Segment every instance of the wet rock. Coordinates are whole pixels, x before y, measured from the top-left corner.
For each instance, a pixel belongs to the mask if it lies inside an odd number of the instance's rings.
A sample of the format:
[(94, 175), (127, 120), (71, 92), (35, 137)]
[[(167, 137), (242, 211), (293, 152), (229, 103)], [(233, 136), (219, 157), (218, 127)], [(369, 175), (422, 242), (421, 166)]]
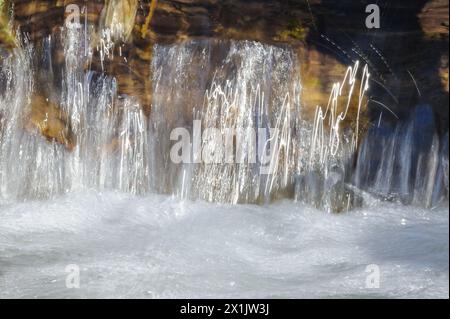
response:
[(419, 17), (422, 28), (427, 36), (432, 38), (439, 37), (448, 37), (449, 27), (449, 4), (447, 0), (433, 0), (427, 2), (418, 16)]
[(55, 103), (53, 103), (43, 96), (36, 95), (32, 98), (31, 111), (29, 119), (25, 126), (28, 131), (33, 132), (38, 131), (49, 140), (54, 140), (63, 145), (69, 150), (72, 150), (76, 144), (76, 140), (72, 133), (66, 116)]
[(0, 0), (0, 50), (2, 46), (8, 50), (11, 50), (16, 47), (15, 38), (10, 25), (9, 20), (9, 16), (10, 6), (9, 1)]
[(128, 42), (132, 32), (137, 11), (138, 5), (138, 0), (111, 0), (107, 1), (102, 13), (102, 21), (101, 26), (105, 28), (109, 28), (112, 32), (112, 36), (114, 40), (119, 41)]
[(312, 206), (318, 209), (322, 209), (330, 213), (341, 213), (349, 211), (362, 206), (364, 202), (363, 197), (357, 192), (355, 188), (345, 183), (345, 178), (344, 173), (340, 168), (336, 167), (331, 169), (326, 178), (323, 175), (316, 171), (297, 176), (295, 180), (295, 194), (296, 200)]

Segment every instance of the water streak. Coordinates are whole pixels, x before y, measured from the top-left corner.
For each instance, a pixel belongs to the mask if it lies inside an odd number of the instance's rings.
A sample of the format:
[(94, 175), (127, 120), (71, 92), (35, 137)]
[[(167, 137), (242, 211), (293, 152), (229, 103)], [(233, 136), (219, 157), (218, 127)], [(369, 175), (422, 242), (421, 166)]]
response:
[[(313, 107), (302, 104), (300, 62), (294, 50), (287, 46), (274, 46), (248, 41), (197, 40), (173, 45), (155, 45), (151, 67), (153, 86), (151, 116), (147, 117), (137, 99), (130, 96), (118, 96), (116, 78), (90, 69), (95, 54), (99, 55), (102, 66), (109, 59), (113, 59), (116, 46), (112, 30), (102, 29), (98, 36), (92, 28), (64, 28), (61, 36), (65, 62), (62, 70), (54, 70), (51, 63), (52, 47), (61, 39), (47, 38), (39, 49), (24, 39), (21, 47), (0, 62), (0, 190), (2, 199), (48, 198), (59, 194), (87, 189), (117, 190), (134, 194), (165, 193), (185, 198), (228, 203), (266, 203), (279, 198), (290, 197), (328, 211), (345, 211), (364, 202), (360, 192), (369, 192), (385, 198), (397, 198), (404, 202), (431, 206), (448, 197), (448, 135), (440, 140), (434, 127), (431, 110), (420, 106), (409, 121), (399, 121), (394, 128), (385, 123), (369, 130), (366, 135), (361, 128), (362, 110), (365, 104), (370, 74), (367, 66), (361, 67), (359, 62), (348, 68), (341, 81), (333, 86), (328, 105), (316, 107), (313, 121), (303, 118), (305, 109)], [(170, 133), (177, 128), (185, 128), (190, 135), (189, 163), (175, 163), (170, 156), (174, 144)], [(56, 136), (44, 138), (52, 121), (62, 121), (63, 131)], [(42, 84), (41, 76), (50, 81), (61, 77), (61, 83), (55, 86)], [(46, 98), (40, 106), (36, 97), (44, 92)], [(215, 129), (216, 135), (204, 134), (209, 129)], [(57, 105), (57, 111), (51, 111), (51, 105)], [(214, 158), (211, 164), (204, 158)]]

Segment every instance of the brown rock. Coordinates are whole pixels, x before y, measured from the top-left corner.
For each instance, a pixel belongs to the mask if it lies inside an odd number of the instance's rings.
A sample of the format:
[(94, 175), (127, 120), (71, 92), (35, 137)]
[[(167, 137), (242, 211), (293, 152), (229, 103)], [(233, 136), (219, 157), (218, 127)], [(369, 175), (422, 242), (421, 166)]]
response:
[(35, 94), (31, 100), (31, 110), (29, 119), (25, 125), (25, 127), (28, 131), (33, 132), (38, 131), (50, 141), (54, 140), (63, 145), (69, 150), (72, 150), (76, 144), (76, 140), (70, 130), (70, 126), (68, 122), (67, 117), (57, 105), (51, 102), (45, 97)]

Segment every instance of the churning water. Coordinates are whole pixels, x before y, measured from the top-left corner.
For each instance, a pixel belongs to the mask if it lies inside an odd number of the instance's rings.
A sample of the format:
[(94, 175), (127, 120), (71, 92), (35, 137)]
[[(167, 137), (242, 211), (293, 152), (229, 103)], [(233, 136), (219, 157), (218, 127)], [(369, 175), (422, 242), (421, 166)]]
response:
[[(0, 62), (0, 297), (448, 297), (448, 157), (448, 135), (439, 140), (428, 107), (421, 106), (404, 122), (374, 126), (364, 136), (359, 130), (359, 117), (370, 75), (368, 70), (357, 63), (344, 74), (342, 82), (334, 86), (329, 105), (316, 108), (313, 120), (302, 117), (300, 61), (289, 47), (278, 47), (252, 42), (204, 40), (166, 46), (155, 45), (151, 67), (153, 84), (151, 115), (147, 117), (137, 99), (127, 96), (118, 97), (116, 79), (85, 68), (92, 62), (91, 34), (70, 30), (64, 31), (64, 66), (59, 87), (47, 87), (48, 102), (59, 106), (70, 134), (48, 141), (37, 131), (45, 128), (27, 125), (36, 91), (43, 85), (32, 80), (42, 71), (48, 79), (57, 77), (49, 61), (55, 39), (46, 39), (39, 53), (28, 43)], [(233, 162), (217, 164), (193, 163), (176, 164), (170, 158), (172, 130), (182, 127), (194, 137), (194, 121), (220, 132), (254, 129), (255, 134), (243, 134), (231, 142), (241, 147)], [(359, 97), (356, 124), (351, 130), (343, 127), (350, 101), (343, 91), (356, 92)], [(65, 287), (66, 265), (78, 265), (81, 270), (81, 289), (71, 290)], [(113, 54), (115, 48), (108, 30), (103, 30), (98, 48), (102, 62)], [(367, 266), (373, 264), (380, 269), (380, 289), (367, 289)], [(262, 149), (268, 160), (269, 175), (261, 173), (261, 158), (252, 164), (244, 161)], [(201, 154), (219, 152), (209, 140), (201, 140), (198, 146)], [(332, 212), (347, 212), (341, 215), (326, 214)], [(271, 128), (279, 133), (271, 137)]]
[[(139, 198), (117, 193), (72, 193), (52, 201), (5, 204), (1, 206), (0, 241), (0, 297), (33, 297), (196, 298), (257, 298), (360, 297), (449, 298), (449, 250), (448, 207), (444, 206), (430, 210), (382, 202), (341, 215), (328, 214), (301, 204), (285, 201), (265, 206), (217, 204), (202, 202), (181, 201), (171, 197), (155, 195)], [(66, 289), (66, 266), (76, 264), (80, 269), (80, 289)], [(380, 289), (367, 289), (367, 265), (378, 265), (380, 272)]]

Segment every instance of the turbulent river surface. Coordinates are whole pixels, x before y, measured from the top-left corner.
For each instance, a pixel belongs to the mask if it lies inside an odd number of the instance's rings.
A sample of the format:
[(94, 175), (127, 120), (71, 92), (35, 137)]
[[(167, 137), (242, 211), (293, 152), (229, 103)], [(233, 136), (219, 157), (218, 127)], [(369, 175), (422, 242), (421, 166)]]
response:
[[(66, 195), (49, 201), (31, 201), (23, 203), (2, 202), (0, 209), (0, 298), (18, 297), (35, 298), (61, 297), (66, 298), (129, 298), (297, 298), (327, 298), (350, 297), (375, 298), (449, 298), (449, 218), (448, 205), (427, 209), (391, 203), (374, 201), (365, 208), (339, 215), (329, 214), (289, 200), (274, 203), (266, 206), (215, 204), (198, 201), (182, 201), (173, 197), (156, 195), (137, 197), (121, 193), (82, 192)], [(80, 289), (66, 289), (69, 264), (80, 268)], [(380, 277), (379, 288), (368, 288), (367, 282), (373, 274), (374, 265), (379, 266)]]

